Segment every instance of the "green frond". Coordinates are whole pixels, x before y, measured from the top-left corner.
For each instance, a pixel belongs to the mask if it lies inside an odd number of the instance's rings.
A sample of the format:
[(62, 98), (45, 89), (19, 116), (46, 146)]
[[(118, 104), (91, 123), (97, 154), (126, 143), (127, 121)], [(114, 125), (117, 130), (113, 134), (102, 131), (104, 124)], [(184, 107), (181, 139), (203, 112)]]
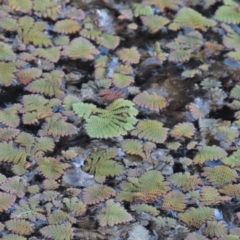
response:
[(120, 203), (114, 203), (114, 201), (112, 200), (108, 200), (106, 203), (105, 207), (102, 209), (101, 213), (97, 215), (97, 219), (99, 222), (100, 226), (104, 227), (105, 226), (109, 226), (111, 227), (117, 224), (119, 224), (129, 222), (132, 220), (132, 216), (127, 212), (125, 208), (120, 205)]
[(10, 45), (0, 42), (0, 61), (14, 61), (16, 58), (16, 54), (15, 54), (10, 46)]
[(198, 12), (192, 9), (193, 8), (184, 7), (180, 9), (174, 19), (173, 24), (172, 22), (169, 26), (169, 29), (175, 31), (181, 28), (186, 28), (199, 29), (203, 31), (207, 30), (206, 29), (206, 27), (212, 27), (216, 25), (216, 22), (203, 16)]
[(114, 73), (112, 76), (112, 80), (114, 85), (119, 88), (124, 88), (128, 86), (132, 83), (134, 83), (134, 78), (131, 76), (126, 75), (118, 73)]
[(96, 39), (101, 35), (101, 31), (100, 31), (96, 29), (84, 29), (80, 31), (80, 35), (88, 39), (94, 40), (98, 40)]
[(176, 49), (178, 50), (171, 51), (169, 55), (169, 61), (172, 62), (176, 62), (174, 63), (181, 62), (185, 62), (189, 61), (192, 56), (192, 51), (190, 50), (180, 49)]
[(236, 51), (233, 51), (229, 52), (226, 54), (227, 56), (235, 61), (240, 61), (240, 50)]
[(191, 139), (194, 134), (195, 130), (194, 125), (191, 123), (186, 122), (184, 123), (180, 123), (174, 126), (174, 127), (171, 133), (171, 136), (178, 138), (184, 137), (189, 138)]
[(223, 163), (233, 168), (238, 167), (240, 167), (240, 150), (238, 150), (231, 155), (230, 156), (223, 159), (222, 160)]
[(201, 235), (203, 234), (199, 234), (195, 232), (194, 233), (190, 233), (186, 236), (186, 240), (209, 240), (209, 239), (203, 236)]
[(115, 73), (126, 74), (124, 75), (133, 74), (133, 68), (131, 66), (127, 65), (120, 65), (115, 69)]
[(238, 129), (231, 127), (222, 126), (218, 127), (218, 136), (216, 136), (216, 139), (221, 139), (223, 141), (227, 141), (225, 142), (230, 143), (234, 142), (235, 139), (239, 136), (239, 132)]
[(146, 26), (150, 29), (151, 33), (155, 33), (162, 29), (162, 28), (170, 22), (169, 19), (166, 18), (161, 16), (151, 15), (153, 16), (145, 16), (141, 17), (141, 19), (144, 25)]
[(240, 100), (240, 85), (235, 85), (235, 87), (231, 90), (230, 95), (231, 97), (236, 99)]
[(240, 184), (227, 184), (229, 185), (225, 185), (222, 189), (219, 189), (219, 192), (228, 196), (233, 197), (240, 197)]
[(55, 97), (54, 96), (60, 99), (63, 99), (64, 95), (65, 95), (63, 91), (62, 92), (63, 87), (62, 82), (62, 77), (64, 76), (64, 72), (63, 72), (59, 70), (55, 70), (50, 73), (45, 73), (43, 74), (43, 78), (38, 79), (30, 83), (25, 89), (33, 93), (39, 93), (44, 94), (51, 97)]
[(52, 48), (48, 48), (42, 49), (44, 48), (38, 48), (34, 51), (33, 55), (47, 60), (54, 63), (58, 62), (58, 61), (60, 57), (60, 53), (61, 47), (50, 47)]
[(54, 1), (50, 0), (33, 0), (33, 10), (34, 10), (36, 15), (40, 17), (49, 18), (53, 20), (55, 20), (59, 17), (60, 13), (60, 7), (58, 3)]
[(1, 19), (0, 23), (0, 27), (7, 31), (17, 31), (18, 25), (16, 20), (12, 18), (3, 18), (5, 19)]
[(32, 227), (30, 223), (31, 222), (25, 221), (27, 220), (17, 219), (11, 219), (13, 220), (6, 221), (6, 225), (7, 229), (17, 234), (24, 235), (30, 235), (32, 231)]
[(220, 237), (226, 234), (227, 234), (228, 231), (226, 225), (221, 222), (213, 221), (207, 221), (206, 226), (203, 230), (203, 234), (210, 237), (212, 240), (215, 237)]
[(57, 46), (64, 46), (69, 45), (69, 41), (70, 41), (68, 36), (60, 35), (61, 36), (56, 36), (58, 37), (54, 38), (53, 43)]
[(108, 49), (113, 50), (119, 45), (120, 41), (120, 37), (118, 36), (113, 36), (105, 33), (103, 34), (96, 39), (98, 44), (103, 46)]
[(44, 124), (42, 129), (40, 130), (38, 134), (41, 136), (52, 136), (55, 138), (77, 134), (77, 128), (72, 124), (67, 122), (63, 119), (62, 119), (61, 115), (56, 114), (46, 119), (46, 123)]
[(155, 223), (156, 223), (158, 227), (163, 228), (174, 228), (176, 225), (176, 220), (172, 218), (166, 217), (162, 217), (160, 216), (156, 218), (152, 218)]
[(72, 95), (68, 95), (64, 98), (63, 102), (63, 106), (64, 110), (69, 111), (71, 111), (73, 109), (73, 105), (74, 103), (78, 103), (79, 101), (80, 100), (76, 97)]
[(68, 19), (63, 19), (65, 20), (58, 21), (54, 26), (53, 31), (58, 33), (67, 34), (72, 34), (78, 32), (80, 30), (81, 26), (76, 20)]
[(33, 80), (40, 77), (42, 74), (42, 70), (41, 70), (37, 68), (26, 68), (28, 69), (19, 70), (16, 74), (17, 77), (19, 82), (24, 85), (26, 85), (32, 81)]
[(76, 223), (76, 219), (69, 214), (63, 211), (58, 209), (59, 210), (56, 210), (49, 214), (48, 219), (48, 223), (51, 225), (56, 224), (60, 224), (64, 222)]
[(14, 79), (14, 74), (16, 70), (15, 64), (11, 62), (10, 64), (10, 62), (6, 63), (4, 62), (0, 62), (0, 85), (2, 85), (6, 87), (10, 86), (12, 83)]
[(165, 210), (170, 210), (179, 212), (183, 212), (186, 207), (187, 200), (186, 199), (185, 195), (181, 192), (177, 190), (173, 190), (175, 191), (172, 191), (163, 196), (163, 200), (162, 209)]
[(43, 182), (43, 186), (45, 190), (54, 190), (58, 188), (59, 186), (58, 182), (54, 180), (50, 179), (45, 179)]
[(158, 121), (154, 120), (142, 120), (141, 122), (140, 120), (134, 130), (132, 130), (131, 135), (134, 136), (145, 139), (145, 140), (152, 141), (156, 143), (162, 143), (166, 140), (167, 136), (168, 128), (164, 128), (162, 123)]
[(118, 153), (118, 149), (116, 148), (110, 148), (106, 150), (101, 150), (93, 153), (87, 158), (85, 163), (84, 164), (83, 170), (89, 173), (94, 175), (96, 180), (99, 182), (103, 182), (105, 179), (105, 177), (110, 176), (114, 177), (115, 176), (123, 173), (123, 167), (116, 162), (112, 160), (112, 159), (116, 157)]
[(129, 177), (129, 182), (122, 183), (121, 186), (122, 191), (117, 195), (117, 199), (121, 201), (126, 201), (130, 202), (135, 201), (145, 202), (146, 203), (155, 201), (158, 196), (161, 196), (165, 194), (169, 190), (168, 183), (164, 181), (164, 179), (162, 175), (159, 171), (153, 170), (151, 171), (146, 172), (138, 179), (132, 178), (131, 180)]
[(188, 190), (193, 190), (199, 185), (203, 185), (202, 181), (198, 178), (198, 175), (190, 175), (189, 171), (184, 173), (176, 173), (172, 175), (169, 177), (169, 181), (176, 186), (180, 188), (185, 192), (190, 191)]
[(222, 86), (221, 82), (214, 79), (209, 78), (205, 78), (203, 81), (202, 80), (200, 84), (203, 88), (204, 89), (219, 88)]
[(0, 143), (0, 161), (7, 162), (11, 162), (16, 164), (20, 162), (23, 163), (25, 163), (27, 155), (24, 149), (20, 148), (17, 148), (13, 146), (13, 142), (11, 141), (9, 142), (4, 142)]
[(227, 155), (226, 151), (223, 149), (217, 146), (203, 146), (198, 148), (199, 151), (195, 157), (194, 156), (193, 162), (196, 164), (202, 164), (207, 161), (211, 161), (215, 160), (215, 161), (226, 157)]
[(133, 102), (141, 107), (143, 107), (149, 109), (153, 111), (159, 112), (159, 111), (167, 106), (167, 102), (166, 98), (163, 97), (158, 95), (154, 92), (150, 94), (148, 92), (144, 91), (138, 94), (138, 95), (134, 97)]
[(236, 33), (231, 33), (233, 34), (228, 34), (228, 35), (223, 37), (223, 43), (227, 48), (240, 49), (239, 43), (240, 41), (240, 35)]
[(20, 177), (16, 176), (9, 178), (1, 184), (0, 188), (6, 192), (10, 193), (11, 194), (16, 195), (20, 198), (22, 198), (25, 194), (26, 191), (22, 181)]
[(208, 186), (203, 186), (201, 189), (201, 196), (200, 201), (204, 206), (213, 205), (226, 201), (230, 201), (232, 199), (229, 197), (224, 197), (220, 195), (218, 190), (212, 187)]
[(219, 21), (224, 22), (230, 24), (239, 24), (240, 22), (240, 12), (238, 8), (234, 6), (228, 6), (224, 5), (226, 6), (220, 6), (215, 13), (215, 19), (217, 19)]
[(73, 104), (73, 108), (76, 114), (80, 117), (84, 117), (86, 120), (86, 130), (89, 136), (97, 138), (106, 138), (115, 137), (127, 134), (127, 131), (132, 130), (134, 125), (138, 120), (134, 117), (137, 115), (138, 111), (133, 107), (133, 103), (131, 101), (122, 99), (117, 99), (112, 103), (105, 109), (100, 109), (96, 108), (96, 106), (92, 104), (78, 103)]
[(191, 114), (193, 117), (193, 118), (197, 119), (201, 119), (205, 117), (207, 114), (207, 112), (206, 111), (195, 104), (194, 103), (190, 103), (189, 105), (189, 109)]
[(154, 14), (153, 9), (149, 6), (145, 6), (142, 4), (134, 3), (136, 4), (133, 4), (134, 11), (132, 12), (134, 12), (134, 16), (136, 17), (148, 15), (152, 15)]
[(123, 62), (135, 64), (139, 63), (140, 58), (140, 54), (137, 49), (136, 47), (131, 47), (133, 48), (124, 48), (120, 50), (116, 53), (118, 56)]
[(8, 0), (8, 3), (11, 8), (16, 11), (19, 11), (23, 13), (29, 13), (32, 8), (32, 1), (30, 0)]
[(113, 188), (103, 185), (97, 184), (95, 184), (89, 187), (90, 188), (85, 188), (83, 191), (83, 202), (88, 205), (96, 204), (110, 198), (110, 197), (115, 196), (115, 191)]
[(179, 213), (178, 217), (179, 217), (180, 220), (189, 226), (192, 226), (198, 228), (204, 223), (208, 220), (213, 220), (214, 218), (214, 210), (213, 208), (205, 207), (201, 207), (197, 208), (191, 208), (187, 209), (184, 213)]
[(154, 207), (150, 205), (146, 204), (134, 204), (136, 205), (131, 205), (130, 207), (132, 211), (136, 211), (137, 213), (141, 214), (142, 212), (147, 213), (153, 216), (155, 216), (159, 215), (159, 211)]
[(0, 142), (4, 141), (8, 141), (13, 139), (14, 138), (18, 135), (20, 131), (18, 129), (10, 128), (1, 128), (0, 131)]
[(178, 8), (182, 3), (180, 0), (143, 0), (143, 4), (152, 5), (153, 5), (160, 9), (161, 12), (164, 12), (165, 8), (173, 10), (177, 10)]
[(66, 169), (71, 166), (68, 164), (62, 163), (57, 160), (57, 159), (49, 157), (44, 157), (46, 158), (39, 159), (37, 162), (39, 166), (38, 165), (38, 169), (42, 174), (43, 175), (48, 179), (53, 179), (53, 180), (57, 179), (63, 175), (65, 169)]
[(66, 205), (69, 211), (73, 213), (75, 214), (73, 215), (79, 216), (83, 215), (86, 212), (87, 208), (86, 210), (86, 205), (84, 203), (80, 202), (78, 198), (76, 197), (72, 198), (64, 198), (63, 201)]
[(44, 214), (43, 215), (44, 211), (43, 209), (39, 207), (37, 203), (34, 204), (23, 200), (22, 199), (19, 203), (19, 205), (15, 206), (15, 211), (11, 214), (11, 218), (18, 219), (26, 219), (31, 221), (42, 220), (42, 221), (46, 220), (46, 218)]
[(128, 240), (136, 240), (136, 239), (140, 240), (144, 240), (149, 239), (149, 232), (146, 228), (139, 224), (134, 224), (130, 232), (129, 231), (129, 235)]
[(0, 212), (7, 211), (14, 203), (16, 199), (16, 196), (15, 195), (2, 192), (0, 192)]
[(122, 145), (122, 147), (123, 151), (127, 153), (127, 154), (136, 155), (141, 156), (139, 157), (145, 158), (145, 154), (143, 152), (143, 146), (141, 142), (137, 140), (131, 139), (126, 139), (128, 140), (123, 140)]
[(192, 69), (190, 70), (186, 70), (182, 72), (181, 76), (185, 78), (194, 78), (199, 72), (199, 70), (197, 69)]
[(31, 154), (35, 154), (34, 155), (39, 152), (52, 152), (54, 148), (54, 142), (52, 138), (44, 137), (40, 137), (42, 138), (37, 138), (35, 142), (34, 146), (31, 150)]
[(6, 108), (5, 109), (0, 111), (0, 122), (4, 124), (9, 127), (15, 128), (19, 125), (20, 119), (18, 115), (19, 110), (21, 109), (21, 105), (19, 104), (15, 104), (10, 107)]
[(4, 236), (3, 236), (1, 240), (27, 240), (27, 238), (17, 235), (13, 234), (8, 234)]
[(232, 169), (226, 166), (217, 166), (212, 168), (208, 167), (203, 168), (204, 172), (201, 174), (209, 180), (209, 182), (219, 188), (224, 186), (226, 184), (230, 183), (236, 179), (237, 175)]
[(60, 225), (49, 225), (40, 229), (41, 234), (45, 237), (48, 238), (55, 240), (71, 240), (73, 236), (73, 229), (71, 228), (71, 224), (67, 222), (67, 223)]
[(85, 58), (88, 60), (92, 60), (94, 59), (94, 55), (98, 55), (100, 53), (97, 49), (91, 42), (86, 39), (82, 37), (77, 38), (73, 39), (69, 45), (64, 47), (63, 55), (67, 56), (72, 59), (76, 59)]

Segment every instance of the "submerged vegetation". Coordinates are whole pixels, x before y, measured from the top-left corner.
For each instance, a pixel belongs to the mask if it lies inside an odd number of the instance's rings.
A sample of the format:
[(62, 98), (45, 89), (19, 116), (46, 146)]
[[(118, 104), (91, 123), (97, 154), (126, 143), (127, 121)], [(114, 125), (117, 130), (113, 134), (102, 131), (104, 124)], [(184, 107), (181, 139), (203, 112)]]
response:
[(198, 239), (235, 240), (240, 239), (240, 210), (239, 206), (240, 188), (239, 176), (240, 170), (240, 140), (239, 136), (240, 120), (240, 2), (236, 0), (158, 0), (126, 1), (14, 0), (0, 0), (0, 219), (0, 238), (4, 240), (71, 239), (149, 240), (166, 239)]

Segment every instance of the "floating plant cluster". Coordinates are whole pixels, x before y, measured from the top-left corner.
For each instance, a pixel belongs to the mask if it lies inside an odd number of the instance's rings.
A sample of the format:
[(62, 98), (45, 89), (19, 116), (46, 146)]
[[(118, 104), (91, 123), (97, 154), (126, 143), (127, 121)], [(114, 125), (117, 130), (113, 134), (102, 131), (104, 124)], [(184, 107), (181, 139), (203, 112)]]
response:
[(137, 240), (177, 239), (196, 240), (240, 240), (240, 210), (239, 206), (240, 188), (240, 140), (239, 136), (240, 120), (240, 2), (232, 0), (153, 0), (131, 1), (9, 0), (0, 0), (0, 214), (0, 238), (4, 240), (44, 239), (63, 240), (80, 239)]

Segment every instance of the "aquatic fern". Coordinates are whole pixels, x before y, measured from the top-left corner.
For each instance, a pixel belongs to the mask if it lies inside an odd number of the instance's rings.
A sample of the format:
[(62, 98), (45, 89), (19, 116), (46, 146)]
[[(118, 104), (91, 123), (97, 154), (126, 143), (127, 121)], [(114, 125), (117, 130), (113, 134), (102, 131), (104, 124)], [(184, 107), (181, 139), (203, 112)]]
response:
[(118, 51), (117, 54), (120, 59), (124, 62), (135, 64), (137, 64), (138, 63), (140, 59), (140, 55), (136, 47), (131, 47), (133, 48), (124, 48)]
[(88, 60), (92, 60), (94, 59), (94, 55), (96, 55), (100, 53), (97, 49), (91, 42), (86, 39), (82, 37), (77, 38), (73, 39), (69, 45), (64, 47), (63, 55), (67, 56), (72, 59), (86, 58)]
[(162, 123), (158, 121), (154, 120), (141, 120), (143, 121), (139, 121), (137, 125), (133, 131), (131, 133), (132, 136), (136, 136), (140, 138), (158, 143), (162, 143), (166, 140), (167, 136), (168, 128), (164, 128)]
[(115, 196), (115, 191), (113, 188), (103, 185), (97, 184), (95, 184), (89, 187), (90, 188), (85, 188), (83, 191), (83, 202), (88, 205), (96, 204), (103, 201), (108, 199), (113, 196)]
[(64, 198), (63, 201), (66, 205), (68, 209), (71, 212), (75, 214), (73, 215), (79, 216), (83, 215), (86, 211), (86, 205), (79, 201), (80, 200), (76, 197), (72, 197), (74, 198)]
[(0, 192), (0, 212), (6, 211), (12, 206), (16, 199), (16, 196), (15, 195), (2, 192)]
[(11, 219), (13, 220), (6, 221), (6, 225), (7, 229), (17, 234), (24, 235), (30, 235), (32, 231), (32, 227), (30, 223), (31, 222), (25, 221), (27, 220), (17, 219)]
[(14, 79), (14, 74), (16, 70), (16, 68), (15, 64), (11, 62), (12, 63), (8, 62), (6, 63), (4, 62), (0, 62), (0, 84), (6, 86), (6, 87), (11, 85)]
[(34, 51), (33, 55), (47, 60), (54, 63), (58, 62), (58, 61), (60, 57), (60, 52), (61, 48), (59, 47), (50, 47), (52, 48), (48, 48), (44, 49), (42, 48), (38, 48)]
[(240, 12), (238, 8), (234, 6), (226, 6), (226, 5), (218, 8), (214, 15), (215, 19), (220, 20), (218, 21), (224, 22), (230, 24), (239, 24), (240, 22)]
[(222, 189), (219, 189), (219, 192), (228, 196), (233, 197), (240, 197), (240, 184), (229, 184), (225, 185)]
[(19, 125), (20, 121), (18, 114), (22, 107), (20, 104), (15, 104), (10, 107), (4, 109), (0, 111), (0, 123), (4, 124), (9, 127), (15, 128)]
[(108, 49), (113, 50), (119, 45), (120, 41), (120, 37), (118, 36), (113, 36), (105, 33), (103, 34), (97, 38), (97, 42), (98, 44), (103, 46)]
[(54, 26), (53, 31), (58, 33), (67, 34), (72, 34), (78, 32), (80, 30), (81, 26), (76, 20), (68, 19), (63, 19), (65, 20), (58, 21)]
[(60, 225), (49, 225), (40, 229), (41, 234), (45, 237), (48, 238), (55, 240), (71, 240), (73, 236), (73, 228), (72, 230), (71, 225), (68, 221), (67, 223)]
[(168, 28), (174, 31), (175, 31), (181, 28), (186, 28), (199, 29), (203, 31), (206, 31), (206, 27), (212, 27), (216, 25), (216, 22), (203, 16), (198, 12), (192, 9), (193, 8), (184, 7), (180, 9), (174, 19), (173, 23), (171, 23)]
[(223, 37), (223, 41), (224, 45), (228, 48), (239, 49), (240, 47), (238, 43), (240, 42), (240, 35), (236, 33), (230, 33), (232, 34), (228, 34), (228, 35)]
[(210, 240), (204, 236), (201, 235), (203, 234), (199, 234), (195, 232), (191, 233), (190, 233), (186, 236), (185, 240)]
[(148, 27), (150, 29), (151, 33), (155, 33), (162, 29), (163, 27), (169, 23), (169, 19), (166, 18), (161, 16), (151, 15), (153, 16), (145, 16), (141, 17), (141, 19), (144, 25)]
[(236, 61), (240, 61), (240, 51), (230, 51), (232, 52), (228, 52), (226, 55), (232, 59)]
[(231, 97), (236, 99), (240, 100), (240, 85), (235, 85), (233, 89), (231, 90), (230, 95)]
[(20, 131), (18, 129), (10, 128), (1, 128), (0, 131), (0, 142), (4, 141), (8, 141), (13, 139), (14, 138), (18, 135)]
[(159, 211), (154, 207), (150, 205), (146, 204), (133, 204), (135, 205), (131, 205), (131, 209), (132, 211), (136, 211), (137, 213), (141, 214), (142, 212), (147, 213), (153, 216), (155, 216), (159, 215)]
[(56, 210), (49, 214), (48, 219), (48, 223), (52, 225), (53, 224), (60, 224), (64, 222), (76, 223), (76, 219), (69, 214), (59, 209), (57, 210)]
[(189, 226), (193, 226), (197, 228), (198, 228), (204, 223), (208, 220), (213, 220), (214, 218), (214, 209), (207, 207), (201, 207), (197, 208), (190, 208), (183, 213), (179, 213), (178, 218)]
[(233, 168), (238, 167), (240, 167), (240, 150), (238, 150), (231, 155), (230, 156), (223, 159), (222, 160), (223, 163)]
[(99, 182), (103, 182), (107, 176), (112, 176), (112, 177), (123, 173), (123, 167), (116, 162), (112, 160), (118, 153), (118, 149), (116, 148), (110, 148), (106, 150), (101, 150), (93, 153), (87, 158), (85, 163), (84, 164), (83, 170), (89, 173), (94, 175), (96, 180)]
[(105, 207), (102, 209), (101, 213), (97, 215), (97, 218), (99, 222), (100, 226), (113, 226), (117, 224), (124, 223), (128, 222), (132, 220), (132, 216), (127, 212), (125, 208), (120, 205), (120, 203), (114, 203), (114, 201), (112, 200), (108, 200), (106, 203)]
[(221, 222), (213, 221), (207, 221), (206, 226), (203, 230), (203, 233), (208, 236), (212, 239), (215, 237), (220, 237), (226, 234), (227, 234), (228, 231), (227, 230), (226, 225)]
[(3, 18), (5, 19), (1, 19), (0, 23), (0, 27), (7, 31), (17, 31), (18, 27), (18, 24), (16, 20), (12, 18)]
[(40, 77), (42, 73), (42, 70), (41, 70), (37, 68), (26, 68), (28, 69), (23, 69), (17, 72), (16, 75), (18, 79), (18, 80), (21, 84), (26, 85), (32, 81), (33, 80)]
[(86, 130), (89, 136), (97, 138), (106, 138), (115, 137), (127, 134), (127, 131), (132, 130), (134, 126), (133, 126), (138, 120), (134, 117), (137, 115), (138, 111), (133, 107), (133, 103), (131, 101), (122, 99), (117, 99), (105, 109), (98, 109), (95, 105), (91, 104), (81, 103), (77, 103), (73, 104), (73, 108), (75, 112), (79, 117), (83, 117), (86, 121)]
[(141, 156), (139, 157), (145, 158), (145, 154), (143, 152), (143, 146), (140, 141), (132, 139), (127, 139), (122, 142), (122, 147), (123, 151), (127, 153), (127, 154), (136, 155)]
[(16, 11), (19, 11), (23, 13), (29, 13), (32, 8), (32, 1), (30, 0), (8, 0), (8, 3), (11, 8)]
[(133, 4), (134, 11), (132, 12), (134, 12), (134, 16), (137, 17), (141, 16), (152, 15), (154, 14), (153, 9), (149, 6), (146, 5), (146, 6), (142, 4), (134, 3), (136, 4)]
[(184, 137), (189, 138), (191, 139), (194, 134), (195, 130), (194, 125), (191, 123), (186, 122), (184, 123), (180, 123), (174, 126), (174, 127), (171, 133), (171, 136), (178, 138)]
[(217, 146), (203, 146), (198, 148), (199, 152), (194, 158), (193, 161), (196, 164), (202, 164), (207, 161), (211, 161), (215, 160), (215, 161), (226, 157), (227, 155), (226, 151), (223, 149)]
[(131, 76), (126, 75), (118, 73), (114, 73), (112, 76), (112, 80), (114, 85), (119, 88), (124, 88), (128, 86), (132, 83), (134, 83), (134, 78)]
[(14, 61), (16, 59), (16, 55), (13, 51), (10, 45), (0, 42), (0, 61)]
[(9, 178), (1, 184), (0, 188), (6, 192), (10, 193), (11, 194), (16, 195), (20, 198), (22, 198), (25, 194), (26, 191), (22, 181), (21, 182), (21, 178), (17, 176), (16, 176)]
[(167, 8), (173, 10), (177, 10), (178, 8), (182, 3), (180, 0), (143, 0), (143, 4), (152, 5), (153, 5), (160, 9), (162, 13), (163, 11), (164, 13), (165, 8)]

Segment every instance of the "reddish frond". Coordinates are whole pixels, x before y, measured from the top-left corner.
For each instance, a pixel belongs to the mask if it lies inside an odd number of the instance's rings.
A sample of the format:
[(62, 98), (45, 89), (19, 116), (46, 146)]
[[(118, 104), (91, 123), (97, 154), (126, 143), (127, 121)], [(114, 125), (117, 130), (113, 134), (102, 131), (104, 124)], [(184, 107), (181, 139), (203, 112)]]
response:
[(95, 184), (89, 187), (90, 188), (85, 188), (83, 191), (83, 202), (88, 205), (96, 204), (110, 198), (110, 197), (115, 196), (115, 191), (113, 188), (103, 185)]
[(232, 50), (232, 48), (236, 50), (240, 48), (239, 44), (238, 44), (240, 41), (240, 35), (236, 33), (230, 33), (232, 34), (228, 34), (228, 35), (223, 37), (223, 43), (227, 48), (231, 48)]
[(30, 235), (32, 231), (32, 227), (30, 223), (30, 222), (20, 219), (14, 219), (7, 221), (6, 224), (7, 229), (17, 234), (24, 235)]
[(22, 181), (21, 182), (21, 178), (17, 176), (14, 177), (10, 178), (9, 178), (1, 184), (0, 188), (6, 192), (10, 193), (11, 194), (16, 195), (20, 198), (21, 198), (25, 195), (25, 191), (26, 191)]
[(120, 59), (124, 62), (135, 64), (139, 63), (140, 57), (140, 53), (138, 51), (136, 47), (131, 47), (133, 48), (124, 48), (120, 50), (116, 53)]
[(107, 89), (108, 90), (103, 90), (99, 92), (99, 102), (102, 104), (104, 104), (108, 105), (116, 100), (116, 99), (123, 98), (123, 99), (127, 97), (126, 96), (123, 92), (119, 90)]
[(43, 185), (44, 189), (49, 190), (54, 190), (58, 188), (59, 186), (58, 182), (54, 180), (50, 179), (47, 179), (43, 181)]
[(70, 7), (72, 8), (68, 8), (65, 14), (65, 18), (68, 18), (76, 20), (83, 20), (85, 18), (85, 14), (83, 10), (82, 9), (78, 9), (74, 7)]
[(189, 108), (191, 115), (196, 119), (200, 119), (205, 117), (207, 113), (202, 109), (200, 107), (193, 103), (190, 103)]
[(145, 158), (145, 154), (143, 152), (143, 146), (141, 142), (137, 140), (131, 139), (127, 139), (122, 142), (122, 147), (123, 151), (127, 153), (128, 154), (137, 155), (143, 158)]
[(183, 212), (186, 207), (186, 203), (187, 201), (185, 195), (181, 192), (177, 190), (173, 190), (175, 191), (172, 191), (163, 196), (163, 200), (162, 209), (164, 210), (168, 210), (180, 212)]
[(204, 223), (208, 220), (213, 220), (214, 218), (214, 209), (212, 208), (204, 207), (201, 207), (197, 208), (191, 208), (187, 209), (184, 213), (179, 213), (178, 218), (189, 226), (192, 226), (198, 228)]
[(16, 55), (13, 51), (10, 45), (6, 44), (2, 42), (0, 42), (0, 61), (14, 61), (16, 59)]
[(65, 121), (62, 117), (57, 114), (56, 114), (51, 117), (46, 119), (46, 123), (44, 124), (42, 129), (39, 131), (39, 135), (42, 136), (52, 136), (55, 138), (77, 134), (77, 128), (72, 124)]
[(14, 79), (14, 74), (16, 70), (15, 63), (11, 62), (6, 63), (4, 62), (0, 62), (0, 85), (2, 85), (6, 87), (10, 86), (12, 83)]
[(118, 36), (113, 36), (105, 33), (103, 34), (97, 38), (97, 42), (98, 44), (103, 46), (108, 49), (113, 50), (119, 45), (120, 41), (120, 37)]
[(23, 13), (29, 13), (32, 8), (32, 1), (30, 0), (8, 0), (8, 3), (11, 8), (16, 11), (19, 11)]
[(2, 192), (0, 192), (0, 212), (6, 211), (12, 206), (16, 199), (16, 196), (14, 195)]
[(222, 187), (228, 183), (230, 183), (236, 179), (237, 178), (237, 174), (230, 168), (225, 166), (217, 166), (212, 168), (208, 167), (203, 168), (204, 172), (201, 174), (205, 177), (214, 185), (219, 188)]
[(223, 149), (217, 146), (203, 146), (198, 148), (199, 152), (194, 158), (193, 161), (196, 164), (202, 164), (207, 161), (215, 161), (226, 157), (227, 156), (227, 152)]
[(55, 158), (45, 157), (46, 158), (39, 159), (37, 162), (39, 166), (38, 169), (42, 174), (43, 175), (48, 179), (52, 179), (53, 180), (57, 179), (63, 175), (65, 169), (69, 168), (70, 166), (69, 164), (65, 164), (60, 162), (56, 159)]
[(112, 80), (114, 85), (119, 88), (124, 88), (128, 86), (132, 83), (134, 83), (134, 78), (131, 76), (126, 75), (118, 73), (114, 73), (112, 76)]
[(190, 173), (186, 172), (184, 173), (176, 173), (172, 175), (169, 177), (169, 181), (176, 186), (180, 188), (185, 192), (190, 191), (188, 190), (193, 190), (199, 185), (203, 185), (202, 181), (199, 178), (196, 174), (194, 175), (190, 175)]
[(184, 137), (189, 138), (191, 139), (194, 134), (195, 130), (194, 125), (191, 123), (186, 122), (184, 123), (180, 123), (174, 126), (174, 127), (171, 133), (171, 136), (178, 138)]
[(134, 130), (132, 130), (131, 135), (134, 136), (145, 139), (145, 140), (152, 141), (156, 143), (162, 143), (166, 140), (167, 136), (168, 128), (164, 128), (162, 123), (158, 121), (154, 120), (142, 120), (141, 122), (140, 120)]
[(150, 29), (151, 33), (155, 33), (162, 29), (165, 25), (169, 23), (169, 19), (166, 18), (161, 16), (151, 15), (149, 16), (142, 16), (141, 19), (144, 25), (148, 27)]
[(226, 225), (221, 222), (213, 221), (207, 221), (207, 225), (203, 230), (203, 234), (210, 237), (212, 240), (215, 237), (220, 237), (226, 234), (227, 234), (228, 231), (227, 230)]
[(67, 223), (60, 225), (49, 225), (40, 229), (41, 234), (45, 237), (48, 238), (55, 240), (64, 239), (64, 240), (68, 240), (72, 239), (73, 235), (73, 229), (71, 228), (71, 224), (67, 222)]
[(13, 139), (14, 138), (18, 135), (20, 131), (18, 129), (10, 128), (1, 128), (0, 131), (0, 142), (4, 141), (8, 141)]
[(177, 10), (178, 8), (182, 3), (182, 1), (180, 0), (143, 0), (143, 4), (152, 5), (153, 5), (160, 9), (161, 12), (164, 12), (165, 8), (173, 10)]
[(77, 32), (81, 29), (81, 25), (75, 20), (70, 19), (66, 19), (64, 20), (58, 21), (54, 26), (53, 31), (58, 32), (56, 33), (68, 34), (72, 34)]
[(150, 205), (146, 204), (134, 204), (136, 205), (131, 205), (131, 209), (132, 211), (136, 211), (137, 213), (142, 214), (142, 212), (147, 213), (153, 216), (155, 216), (159, 215), (159, 211), (154, 207)]
[(44, 94), (51, 97), (55, 97), (54, 96), (60, 99), (63, 99), (65, 94), (64, 93), (62, 90), (63, 89), (62, 78), (64, 76), (64, 72), (63, 72), (59, 70), (55, 70), (50, 73), (45, 73), (43, 74), (43, 78), (39, 79), (36, 80), (30, 83), (25, 89), (33, 93), (39, 93)]
[(24, 69), (17, 72), (16, 75), (18, 79), (18, 80), (21, 84), (26, 85), (32, 81), (33, 80), (40, 77), (42, 73), (42, 70), (41, 70), (37, 68), (26, 68), (28, 69)]
[(228, 196), (235, 197), (240, 197), (240, 184), (227, 184), (229, 185), (225, 185), (222, 189), (219, 189), (219, 192)]
[(44, 48), (38, 48), (34, 51), (33, 55), (47, 60), (54, 63), (58, 62), (58, 61), (60, 57), (60, 53), (61, 47), (52, 47), (50, 48), (42, 49)]
[(138, 94), (138, 95), (134, 97), (133, 102), (141, 107), (143, 107), (149, 109), (153, 111), (159, 112), (159, 111), (167, 106), (167, 102), (166, 98), (163, 97), (158, 95), (154, 92), (151, 94), (149, 94), (149, 93), (145, 91)]
[(94, 55), (96, 55), (100, 53), (97, 49), (91, 42), (86, 39), (82, 37), (77, 38), (73, 39), (69, 45), (69, 46), (64, 47), (63, 55), (67, 56), (72, 59), (76, 59), (85, 58), (88, 60), (92, 60), (94, 59)]
[(120, 203), (114, 203), (114, 201), (113, 200), (109, 200), (106, 202), (106, 206), (102, 209), (101, 213), (97, 215), (97, 218), (99, 222), (100, 226), (104, 227), (105, 226), (109, 226), (111, 227), (117, 224), (125, 223), (130, 221), (132, 220), (132, 216), (127, 212), (125, 208), (120, 205)]

